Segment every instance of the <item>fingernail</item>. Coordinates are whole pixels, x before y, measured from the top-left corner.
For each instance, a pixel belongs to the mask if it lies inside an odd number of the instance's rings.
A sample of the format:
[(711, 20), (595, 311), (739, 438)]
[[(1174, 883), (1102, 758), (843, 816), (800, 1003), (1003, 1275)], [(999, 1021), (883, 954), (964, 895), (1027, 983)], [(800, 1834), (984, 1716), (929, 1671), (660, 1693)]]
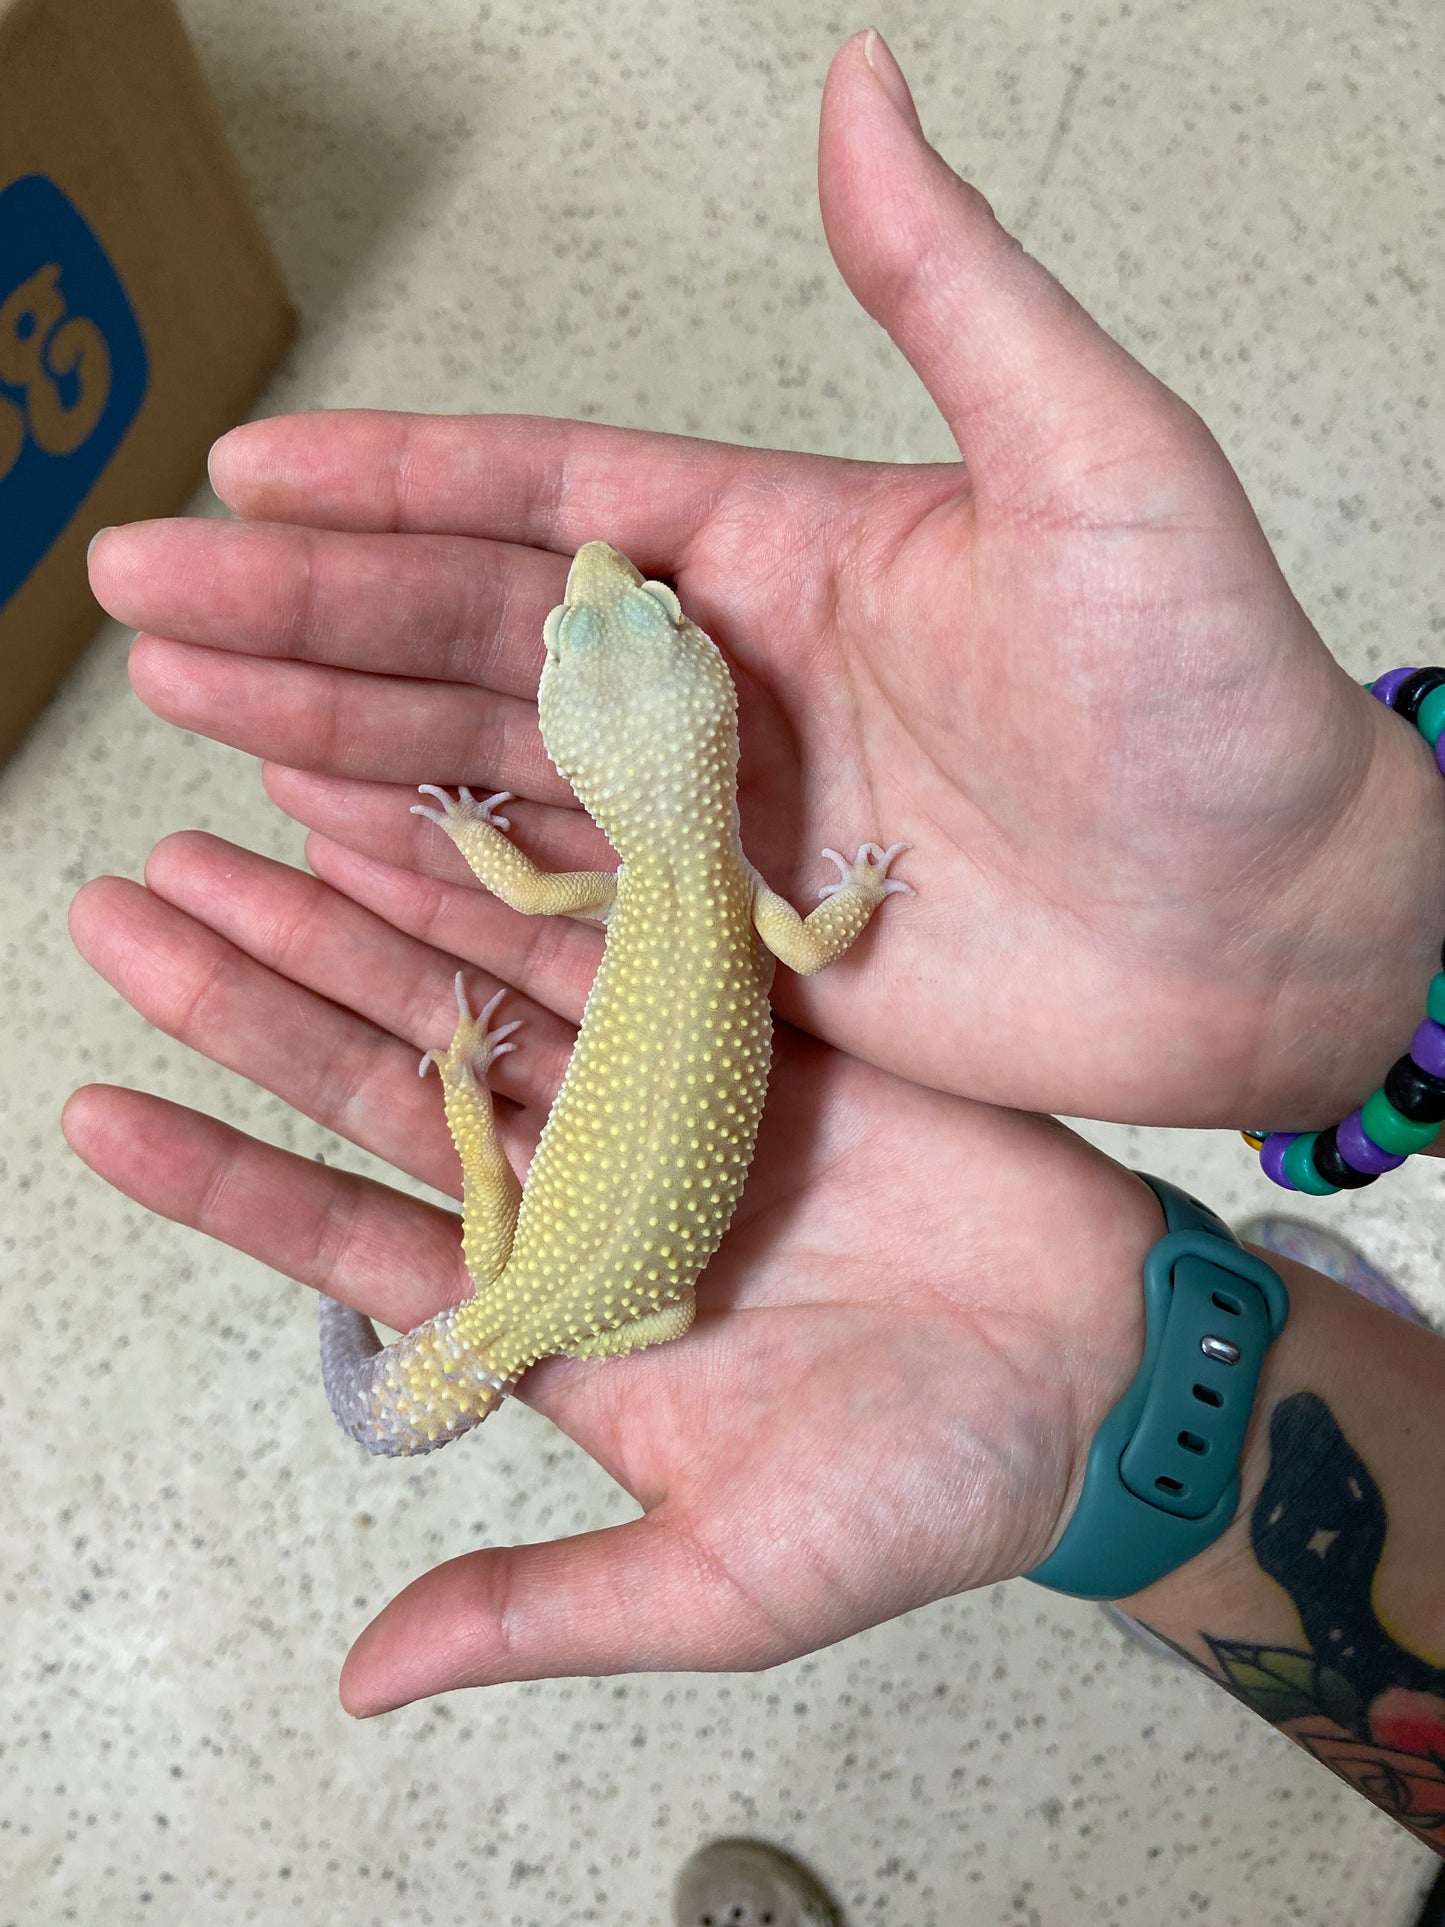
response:
[(117, 525), (106, 525), (95, 532), (88, 544), (86, 560), (88, 566), (94, 550), (97, 543)]
[(867, 61), (893, 105), (909, 122), (918, 133), (922, 134), (922, 125), (910, 89), (901, 69), (887, 44), (877, 29), (870, 27), (863, 36), (863, 50)]
[(208, 478), (214, 492), (224, 500), (226, 488), (235, 486), (239, 478), (244, 480), (250, 424), (241, 423), (221, 435), (210, 447), (207, 458)]
[(226, 443), (232, 431), (227, 431), (212, 444), (207, 454), (207, 466), (208, 478), (215, 493), (220, 494), (221, 490), (217, 480), (219, 471), (224, 467), (226, 456)]

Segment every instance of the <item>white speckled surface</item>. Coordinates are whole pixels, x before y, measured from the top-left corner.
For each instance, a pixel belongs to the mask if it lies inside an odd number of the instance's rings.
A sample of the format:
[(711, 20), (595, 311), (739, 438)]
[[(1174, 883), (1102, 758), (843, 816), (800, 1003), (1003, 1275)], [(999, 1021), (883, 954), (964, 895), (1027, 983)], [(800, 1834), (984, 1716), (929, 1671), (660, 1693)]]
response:
[[(1205, 1920), (1217, 1927), (1409, 1922), (1431, 1862), (1419, 1847), (1202, 1681), (1131, 1649), (1095, 1610), (1016, 1585), (943, 1604), (776, 1673), (501, 1687), (355, 1726), (337, 1708), (332, 1681), (349, 1636), (402, 1578), (477, 1541), (555, 1534), (627, 1516), (629, 1503), (539, 1419), (509, 1406), (479, 1445), (399, 1467), (365, 1461), (333, 1427), (317, 1390), (311, 1304), (258, 1267), (126, 1205), (66, 1155), (55, 1118), (71, 1086), (94, 1075), (159, 1089), (280, 1141), (343, 1156), (337, 1143), (146, 1029), (68, 950), (65, 901), (98, 870), (136, 875), (153, 840), (197, 824), (282, 856), (298, 849), (242, 757), (161, 726), (127, 693), (124, 633), (110, 627), (0, 781), (3, 860), (4, 1453), (0, 1924), (336, 1921), (392, 1927), (469, 1918), (502, 1927), (659, 1923), (674, 1866), (708, 1834), (756, 1829), (805, 1853), (863, 1922), (901, 1927)], [(845, 294), (825, 250), (812, 194), (816, 101), (830, 49), (861, 21), (789, 0), (697, 9), (669, 0), (576, 10), (548, 0), (187, 1), (185, 10), (303, 315), (303, 338), (263, 404), (533, 409), (860, 455), (936, 458), (952, 451), (917, 382)], [(1437, 265), (1442, 247), (1441, 13), (1431, 6), (1351, 7), (1331, 25), (1311, 3), (959, 8), (930, 0), (878, 17), (915, 83), (928, 131), (1103, 321), (1202, 411), (1235, 459), (1303, 601), (1354, 672), (1412, 656), (1443, 629)], [(1435, 1163), (1383, 1184), (1346, 1208), (1357, 1239), (1440, 1308), (1445, 1171)], [(1236, 1213), (1270, 1202), (1236, 1139), (1108, 1131), (1106, 1141)]]

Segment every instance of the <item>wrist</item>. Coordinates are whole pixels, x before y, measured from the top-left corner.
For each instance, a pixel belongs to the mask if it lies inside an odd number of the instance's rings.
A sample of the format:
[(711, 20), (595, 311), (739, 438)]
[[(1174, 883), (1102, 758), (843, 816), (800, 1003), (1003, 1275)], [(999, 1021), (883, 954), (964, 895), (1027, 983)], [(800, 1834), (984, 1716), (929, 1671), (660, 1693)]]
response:
[(1194, 1559), (1227, 1532), (1238, 1510), (1243, 1457), (1264, 1363), (1289, 1318), (1289, 1300), (1277, 1269), (1259, 1254), (1241, 1248), (1218, 1215), (1176, 1186), (1151, 1177), (1143, 1180), (1158, 1207), (1149, 1250), (1137, 1264), (1144, 1311), (1144, 1343), (1138, 1364), (1089, 1439), (1081, 1470), (1077, 1458), (1065, 1508), (1044, 1558), (1025, 1569), (1027, 1577), (1051, 1588), (1092, 1598), (1117, 1598)]
[(1343, 1285), (1275, 1253), (1266, 1255), (1286, 1283), (1291, 1303), (1290, 1323), (1267, 1355), (1241, 1460), (1241, 1489), (1234, 1519), (1223, 1535), (1194, 1559), (1120, 1603), (1122, 1608), (1200, 1657), (1208, 1658), (1203, 1633), (1249, 1625), (1253, 1637), (1299, 1643), (1299, 1625), (1289, 1597), (1264, 1574), (1252, 1551), (1259, 1498), (1273, 1467), (1273, 1417), (1282, 1403), (1306, 1391), (1336, 1413), (1353, 1449), (1394, 1489), (1386, 1491), (1390, 1522), (1388, 1557), (1375, 1576), (1375, 1605), (1383, 1619), (1412, 1630), (1438, 1649), (1445, 1636), (1445, 1590), (1441, 1587), (1438, 1494), (1445, 1486), (1445, 1428), (1440, 1424), (1445, 1348), (1439, 1337), (1363, 1299)]
[(1264, 1254), (1280, 1273), (1290, 1293), (1291, 1322), (1266, 1356), (1240, 1461), (1240, 1492), (1234, 1518), (1223, 1534), (1194, 1558), (1146, 1588), (1117, 1602), (1122, 1610), (1174, 1638), (1191, 1615), (1201, 1624), (1226, 1623), (1231, 1606), (1261, 1581), (1251, 1553), (1251, 1515), (1267, 1476), (1269, 1419), (1279, 1400), (1313, 1373), (1312, 1353), (1317, 1345), (1310, 1283), (1319, 1276), (1271, 1252)]
[(1426, 987), (1439, 966), (1445, 927), (1445, 785), (1429, 747), (1415, 730), (1360, 690), (1373, 737), (1366, 774), (1334, 833), (1292, 880), (1271, 941), (1281, 960), (1281, 977), (1242, 1102), (1240, 1125), (1272, 1130), (1316, 1129), (1342, 1118), (1378, 1085), (1424, 1015)]
[(1149, 1252), (1166, 1231), (1163, 1209), (1150, 1187), (1134, 1173), (1107, 1160), (1109, 1183), (1100, 1193), (1100, 1211), (1088, 1225), (1070, 1218), (1070, 1242), (1075, 1253), (1086, 1254), (1089, 1268), (1085, 1291), (1086, 1320), (1081, 1341), (1073, 1349), (1067, 1457), (1058, 1496), (1040, 1524), (1019, 1570), (1029, 1571), (1051, 1555), (1077, 1509), (1093, 1444), (1101, 1426), (1133, 1383), (1142, 1362), (1145, 1337), (1143, 1270)]

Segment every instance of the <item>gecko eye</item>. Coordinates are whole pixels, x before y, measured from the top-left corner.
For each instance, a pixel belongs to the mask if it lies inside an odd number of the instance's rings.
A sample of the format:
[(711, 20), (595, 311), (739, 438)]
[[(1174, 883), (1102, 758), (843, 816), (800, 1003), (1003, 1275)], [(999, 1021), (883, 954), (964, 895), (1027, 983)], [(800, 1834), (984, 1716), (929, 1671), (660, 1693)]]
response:
[(683, 618), (680, 602), (674, 591), (665, 583), (654, 580), (647, 580), (640, 585), (643, 591), (650, 596), (664, 609), (674, 627), (679, 626)]
[(562, 619), (566, 611), (565, 605), (559, 605), (550, 612), (544, 621), (542, 637), (548, 656), (554, 660), (558, 658), (558, 633)]

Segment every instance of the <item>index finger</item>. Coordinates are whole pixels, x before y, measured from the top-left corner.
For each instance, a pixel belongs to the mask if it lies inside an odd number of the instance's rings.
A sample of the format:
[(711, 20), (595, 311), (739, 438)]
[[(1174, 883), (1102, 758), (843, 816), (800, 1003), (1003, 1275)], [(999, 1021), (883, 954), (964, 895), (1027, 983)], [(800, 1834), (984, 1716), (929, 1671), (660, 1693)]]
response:
[(644, 571), (675, 576), (699, 533), (733, 491), (776, 479), (779, 467), (811, 460), (679, 436), (540, 417), (496, 415), (441, 416), (374, 410), (336, 410), (277, 417), (239, 426), (213, 445), (209, 462), (212, 487), (233, 512), (251, 519), (307, 523), (332, 529), (465, 534), (570, 553), (599, 533), (630, 555)]

